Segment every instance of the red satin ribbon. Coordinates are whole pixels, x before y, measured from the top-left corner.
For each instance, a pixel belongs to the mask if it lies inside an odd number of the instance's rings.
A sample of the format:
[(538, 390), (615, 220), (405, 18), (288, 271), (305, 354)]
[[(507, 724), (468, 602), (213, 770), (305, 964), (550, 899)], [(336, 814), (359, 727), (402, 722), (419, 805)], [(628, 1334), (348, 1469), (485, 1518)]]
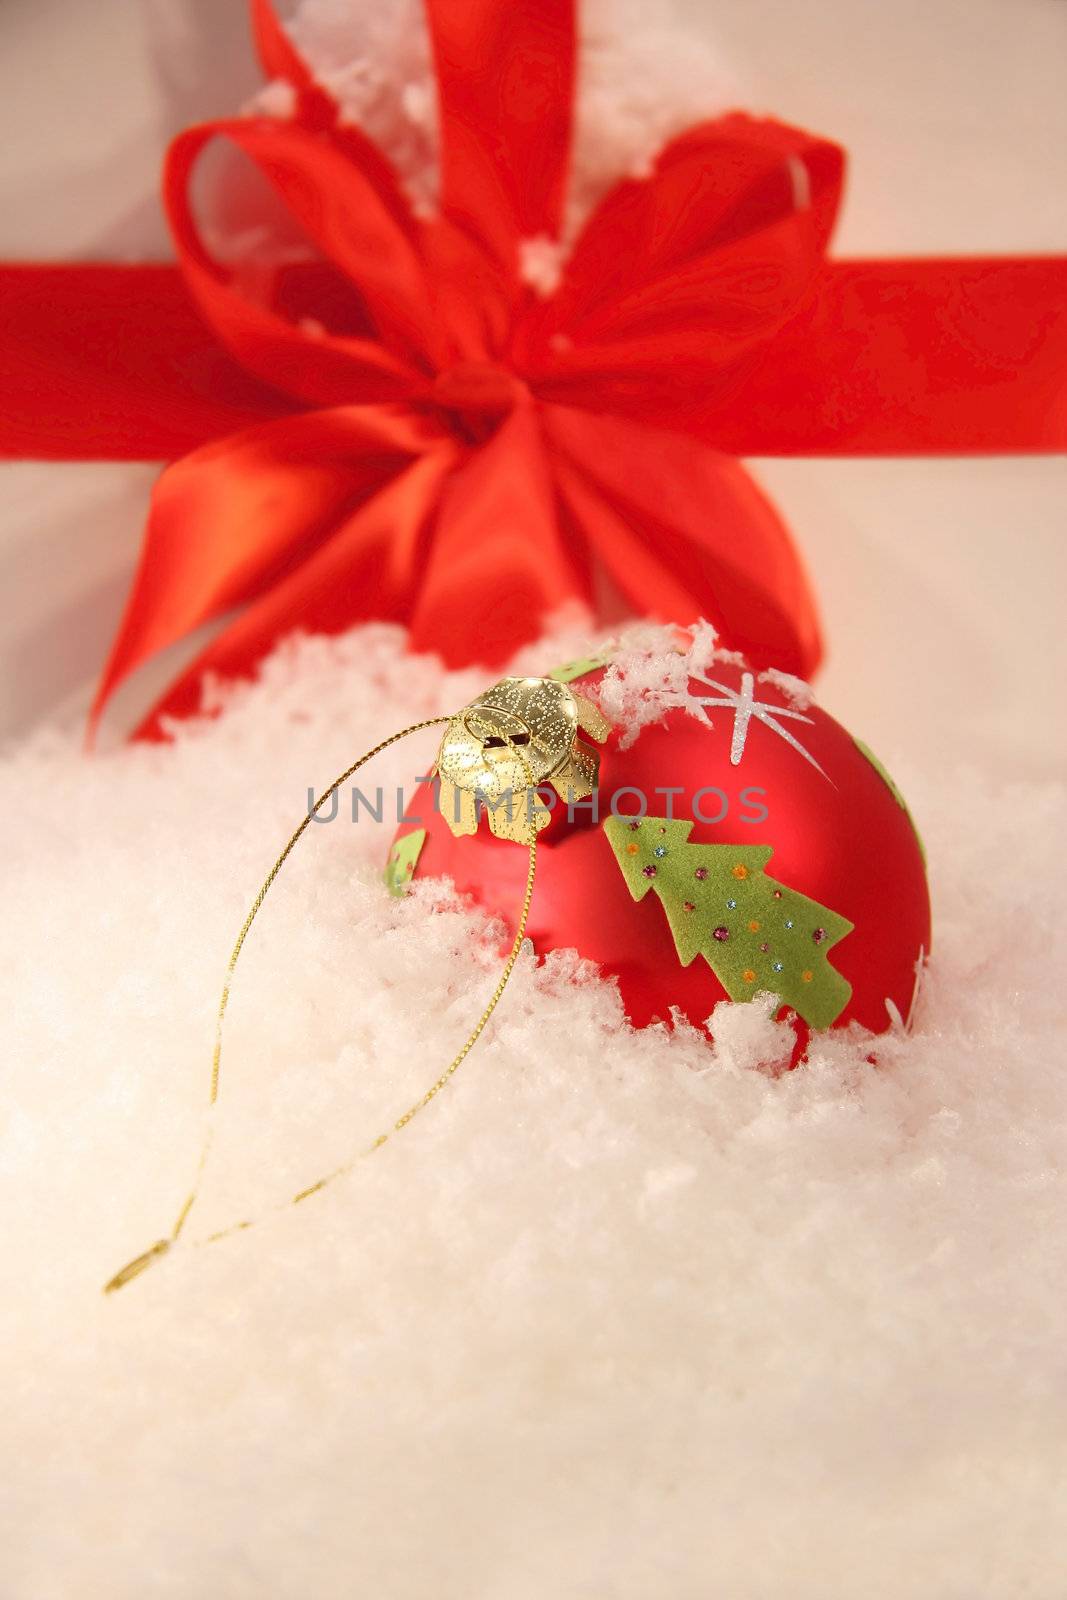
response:
[[(592, 603), (604, 571), (632, 609), (684, 622), (701, 613), (757, 661), (808, 674), (821, 653), (813, 600), (786, 528), (734, 457), (749, 454), (1053, 450), (1067, 445), (1067, 259), (829, 262), (825, 256), (841, 192), (843, 153), (834, 145), (783, 125), (733, 116), (699, 125), (665, 147), (648, 179), (620, 182), (588, 220), (547, 299), (522, 283), (523, 242), (558, 237), (569, 155), (574, 65), (572, 0), (427, 0), (440, 98), (441, 208), (431, 221), (415, 217), (387, 160), (358, 129), (342, 126), (264, 0), (251, 0), (257, 41), (267, 74), (288, 80), (297, 98), (294, 119), (240, 118), (188, 130), (171, 145), (163, 185), (179, 266), (0, 268), (0, 454), (54, 458), (174, 458), (153, 495), (142, 560), (95, 706), (152, 654), (210, 619), (237, 613), (169, 692), (156, 713), (192, 710), (203, 671), (245, 674), (281, 634), (296, 627), (336, 630), (368, 616), (400, 620), (450, 663), (496, 663), (536, 632), (546, 611), (575, 594)], [(205, 145), (222, 136), (258, 166), (309, 241), (309, 259), (257, 286), (210, 257), (190, 201), (192, 171)]]

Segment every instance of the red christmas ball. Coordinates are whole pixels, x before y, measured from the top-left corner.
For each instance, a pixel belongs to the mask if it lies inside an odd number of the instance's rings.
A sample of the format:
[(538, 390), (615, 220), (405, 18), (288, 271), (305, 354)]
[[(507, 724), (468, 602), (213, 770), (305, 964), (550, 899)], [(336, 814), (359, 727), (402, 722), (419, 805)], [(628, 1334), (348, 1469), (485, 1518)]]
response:
[[(628, 1017), (639, 1027), (678, 1011), (700, 1026), (724, 996), (740, 1001), (768, 991), (781, 997), (780, 1015), (794, 1016), (801, 1041), (813, 1029), (857, 1023), (876, 1033), (908, 1019), (930, 936), (930, 911), (922, 846), (903, 798), (872, 752), (780, 674), (756, 673), (730, 656), (692, 667), (685, 691), (652, 699), (656, 719), (639, 727), (616, 724), (601, 747), (597, 803), (557, 800), (549, 823), (538, 836), (537, 874), (527, 931), (537, 952), (571, 946), (617, 980)], [(390, 856), (412, 876), (446, 876), (464, 894), (514, 926), (527, 877), (527, 850), (493, 834), (484, 815), (473, 835), (455, 836), (430, 784), (420, 787)], [(606, 670), (602, 667), (571, 680), (571, 690), (596, 702)]]

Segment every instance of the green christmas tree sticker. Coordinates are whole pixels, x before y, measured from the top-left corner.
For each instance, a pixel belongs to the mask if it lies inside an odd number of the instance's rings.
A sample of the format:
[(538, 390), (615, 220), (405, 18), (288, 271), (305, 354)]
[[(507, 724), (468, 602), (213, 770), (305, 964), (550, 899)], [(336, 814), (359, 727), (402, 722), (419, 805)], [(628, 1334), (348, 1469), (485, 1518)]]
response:
[(692, 821), (647, 817), (641, 820), (611, 817), (603, 825), (633, 898), (639, 902), (653, 889), (662, 903), (683, 967), (702, 954), (732, 1001), (749, 999), (762, 990), (776, 993), (813, 1028), (829, 1027), (842, 1012), (851, 996), (851, 984), (828, 962), (828, 951), (854, 927), (847, 919), (768, 876), (764, 869), (773, 852), (772, 846), (688, 844)]

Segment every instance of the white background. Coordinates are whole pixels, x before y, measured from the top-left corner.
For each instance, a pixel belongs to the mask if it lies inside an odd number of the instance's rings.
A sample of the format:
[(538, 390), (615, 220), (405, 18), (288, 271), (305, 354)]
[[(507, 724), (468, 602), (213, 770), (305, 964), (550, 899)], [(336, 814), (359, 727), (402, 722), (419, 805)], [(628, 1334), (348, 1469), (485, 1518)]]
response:
[[(1062, 530), (1067, 474), (1062, 458), (759, 462), (756, 470), (794, 528), (821, 596), (830, 654), (819, 685), (823, 702), (885, 752), (927, 761), (968, 755), (1033, 776), (1059, 765), (1059, 742), (1047, 708), (1064, 681)], [(1067, 6), (1056, 0), (824, 0), (801, 6), (782, 0), (661, 0), (662, 22), (675, 15), (722, 55), (752, 110), (769, 110), (841, 140), (851, 153), (850, 185), (835, 248), (839, 254), (1067, 251), (1067, 95)], [(160, 158), (170, 132), (194, 119), (231, 110), (258, 82), (247, 43), (244, 0), (5, 0), (0, 26), (0, 254), (12, 258), (163, 255), (168, 247), (154, 199)], [(0, 732), (18, 732), (49, 711), (80, 707), (115, 626), (137, 549), (152, 466), (18, 464), (0, 466), (0, 560), (3, 572)]]

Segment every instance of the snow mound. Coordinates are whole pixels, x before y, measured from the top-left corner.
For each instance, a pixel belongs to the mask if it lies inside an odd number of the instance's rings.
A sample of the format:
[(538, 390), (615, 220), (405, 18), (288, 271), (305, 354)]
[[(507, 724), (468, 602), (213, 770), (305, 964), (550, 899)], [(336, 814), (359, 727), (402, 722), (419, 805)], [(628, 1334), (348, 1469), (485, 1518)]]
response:
[[(713, 1049), (695, 1029), (632, 1031), (612, 987), (566, 952), (522, 961), (487, 1034), (434, 1105), (345, 1180), (222, 1244), (179, 1250), (116, 1297), (99, 1293), (112, 1270), (168, 1229), (191, 1180), (204, 1115), (217, 991), (236, 927), (307, 798), (391, 729), (464, 703), (484, 680), (406, 653), (402, 631), (378, 625), (283, 646), (251, 687), (213, 691), (225, 714), (183, 726), (173, 744), (84, 758), (76, 736), (45, 730), (9, 754), (0, 774), (9, 818), (1, 990), (5, 1043), (3, 1348), (6, 1356), (0, 1591), (12, 1600), (142, 1596), (424, 1600), (751, 1598), (1062, 1595), (1067, 1416), (1064, 1321), (1067, 1089), (1063, 1052), (1063, 792), (971, 771), (910, 771), (905, 751), (885, 749), (930, 847), (936, 944), (915, 1034), (885, 1038), (876, 1070), (858, 1041), (828, 1037), (801, 1071), (768, 1075), (774, 1022), (760, 1006), (718, 1007)], [(499, 960), (486, 922), (434, 884), (394, 901), (378, 881), (391, 827), (309, 829), (257, 921), (233, 987), (217, 1133), (193, 1235), (268, 1208), (361, 1148), (443, 1070), (494, 986)], [(383, 785), (425, 770), (433, 731), (381, 758)], [(518, 668), (545, 670), (591, 646), (574, 631), (523, 652)]]

